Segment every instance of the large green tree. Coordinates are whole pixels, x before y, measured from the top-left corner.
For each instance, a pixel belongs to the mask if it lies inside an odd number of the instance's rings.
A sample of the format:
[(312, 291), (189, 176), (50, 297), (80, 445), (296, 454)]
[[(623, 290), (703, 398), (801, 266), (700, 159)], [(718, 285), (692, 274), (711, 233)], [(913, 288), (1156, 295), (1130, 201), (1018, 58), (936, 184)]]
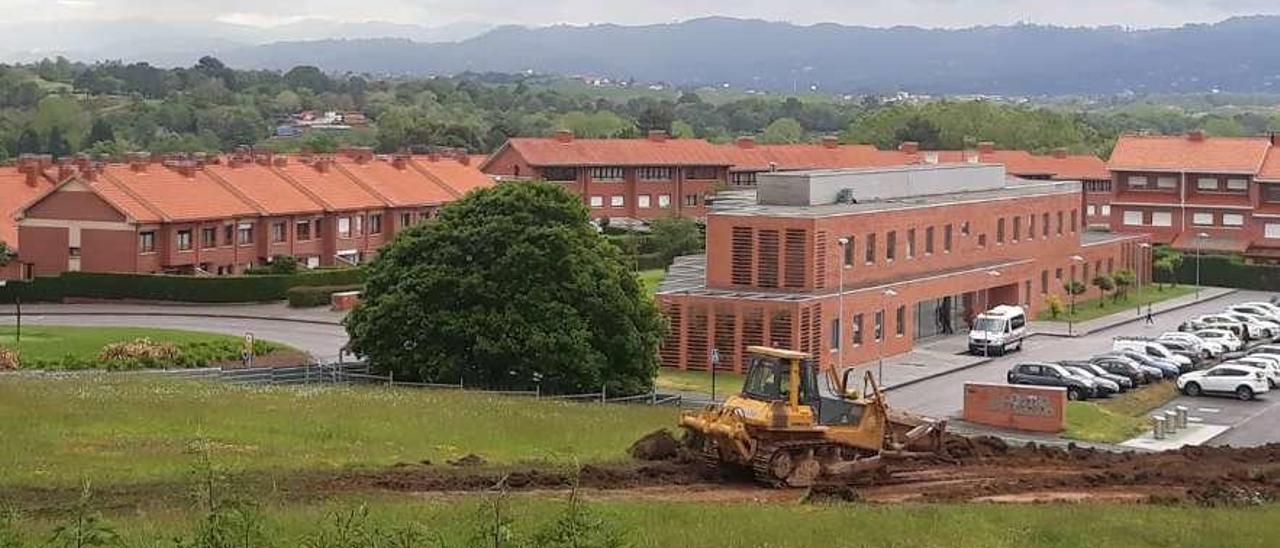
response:
[(508, 184), (473, 193), (443, 209), (440, 217), (401, 233), (370, 265), (364, 301), (345, 321), (353, 352), (370, 360), (374, 367), (399, 378), (435, 382), (458, 382), (492, 388), (529, 388), (538, 382), (546, 392), (595, 391), (605, 385), (611, 394), (637, 393), (649, 389), (658, 366), (657, 351), (664, 325), (655, 305), (619, 258), (618, 251), (589, 225), (588, 211), (579, 198), (552, 184)]

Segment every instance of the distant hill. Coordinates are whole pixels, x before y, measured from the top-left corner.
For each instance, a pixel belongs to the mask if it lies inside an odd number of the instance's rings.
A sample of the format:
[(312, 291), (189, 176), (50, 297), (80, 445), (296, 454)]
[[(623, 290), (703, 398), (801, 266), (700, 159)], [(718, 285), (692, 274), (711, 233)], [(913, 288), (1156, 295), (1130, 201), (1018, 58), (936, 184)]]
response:
[(298, 64), (316, 64), (327, 70), (395, 74), (455, 73), (464, 71), (537, 72), (639, 79), (682, 85), (719, 85), (776, 90), (814, 87), (837, 92), (880, 92), (901, 90), (945, 94), (1036, 94), (1154, 92), (1204, 92), (1216, 88), (1233, 91), (1280, 91), (1280, 49), (1269, 46), (1280, 33), (1280, 16), (1256, 16), (1170, 29), (1128, 30), (1117, 27), (1067, 28), (1034, 25), (992, 26), (953, 30), (908, 27), (874, 28), (824, 24), (810, 26), (716, 17), (671, 24), (636, 26), (603, 25), (532, 28), (500, 27), (479, 36), (453, 43), (422, 43), (407, 38), (294, 41), (220, 50), (216, 53), (227, 63), (237, 67), (285, 69)]

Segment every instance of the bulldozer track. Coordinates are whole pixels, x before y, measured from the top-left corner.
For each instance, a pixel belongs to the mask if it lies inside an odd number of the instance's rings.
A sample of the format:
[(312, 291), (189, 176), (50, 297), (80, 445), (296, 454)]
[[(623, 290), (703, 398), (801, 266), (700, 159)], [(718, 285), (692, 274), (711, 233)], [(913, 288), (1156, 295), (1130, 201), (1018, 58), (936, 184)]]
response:
[(775, 477), (772, 468), (772, 464), (775, 457), (780, 452), (786, 452), (794, 456), (799, 450), (817, 450), (823, 448), (835, 448), (836, 444), (820, 440), (808, 440), (804, 441), (782, 442), (760, 447), (752, 458), (751, 466), (755, 479), (764, 485), (775, 487), (785, 486), (785, 478), (781, 479)]

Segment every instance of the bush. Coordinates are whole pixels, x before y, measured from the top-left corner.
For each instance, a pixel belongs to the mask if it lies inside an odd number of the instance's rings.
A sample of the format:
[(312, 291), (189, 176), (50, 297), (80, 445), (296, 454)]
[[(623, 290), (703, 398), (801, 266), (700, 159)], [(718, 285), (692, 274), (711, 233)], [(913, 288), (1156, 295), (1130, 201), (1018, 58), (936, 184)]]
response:
[(4, 347), (0, 347), (0, 370), (15, 370), (21, 368), (21, 362), (19, 354), (16, 350)]
[(335, 293), (360, 290), (363, 286), (357, 285), (343, 285), (339, 286), (299, 287), (291, 288), (285, 293), (290, 307), (300, 308), (326, 306), (331, 303), (331, 296)]
[(364, 279), (364, 270), (359, 268), (308, 271), (290, 275), (200, 277), (165, 275), (96, 273), (66, 273), (58, 277), (41, 277), (32, 281), (12, 282), (0, 289), (0, 302), (13, 302), (16, 296), (26, 302), (57, 302), (68, 298), (125, 299), (203, 303), (264, 302), (284, 300), (290, 288), (302, 286), (339, 286), (361, 284)]
[(107, 344), (98, 354), (97, 359), (105, 368), (112, 370), (128, 369), (161, 368), (177, 363), (182, 355), (182, 351), (178, 346), (171, 343), (159, 343), (146, 338), (139, 338), (134, 340)]
[[(1280, 291), (1280, 267), (1267, 265), (1253, 265), (1245, 264), (1240, 256), (1203, 255), (1200, 260), (1200, 279), (1202, 285), (1264, 291)], [(1172, 272), (1159, 268), (1155, 268), (1156, 282), (1170, 283), (1176, 280), (1186, 284), (1194, 284), (1196, 279), (1196, 259), (1194, 254), (1185, 257), (1181, 262), (1176, 264)]]

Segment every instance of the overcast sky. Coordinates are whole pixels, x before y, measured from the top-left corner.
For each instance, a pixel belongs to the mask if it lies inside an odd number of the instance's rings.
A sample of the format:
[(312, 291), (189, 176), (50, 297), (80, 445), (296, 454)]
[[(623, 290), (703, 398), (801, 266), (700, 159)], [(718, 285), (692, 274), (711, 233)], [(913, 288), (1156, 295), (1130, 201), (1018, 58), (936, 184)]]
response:
[(561, 23), (580, 24), (601, 22), (638, 24), (673, 21), (711, 15), (759, 18), (804, 23), (829, 22), (875, 26), (912, 25), (931, 27), (952, 27), (1023, 22), (1065, 25), (1122, 25), (1136, 27), (1174, 26), (1190, 22), (1214, 22), (1234, 15), (1280, 14), (1280, 0), (359, 0), (61, 0), (0, 0), (7, 20), (80, 18), (111, 19), (139, 17), (164, 19), (215, 20), (270, 26), (313, 16), (351, 22), (373, 20), (434, 25), (461, 22), (513, 23), (534, 26)]

